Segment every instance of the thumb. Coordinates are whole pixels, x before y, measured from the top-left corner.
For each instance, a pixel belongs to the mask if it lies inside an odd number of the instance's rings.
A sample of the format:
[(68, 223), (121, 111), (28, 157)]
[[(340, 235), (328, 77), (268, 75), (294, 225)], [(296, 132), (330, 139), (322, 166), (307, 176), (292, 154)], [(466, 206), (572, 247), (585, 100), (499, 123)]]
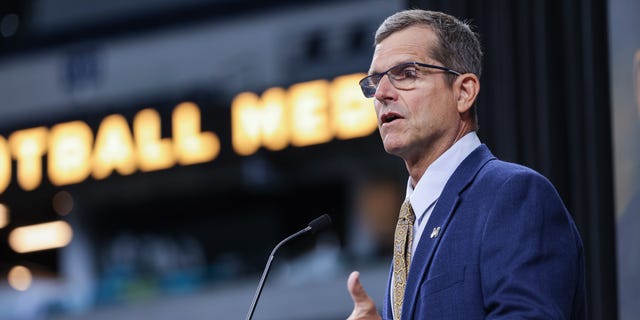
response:
[(355, 271), (350, 274), (347, 282), (348, 290), (354, 303), (354, 308), (351, 314), (347, 320), (377, 320), (381, 319), (376, 309), (374, 302), (365, 291), (359, 280), (359, 272)]
[(348, 290), (355, 305), (368, 302), (371, 300), (361, 283), (359, 277), (359, 271), (353, 271), (349, 276), (347, 284), (348, 286)]

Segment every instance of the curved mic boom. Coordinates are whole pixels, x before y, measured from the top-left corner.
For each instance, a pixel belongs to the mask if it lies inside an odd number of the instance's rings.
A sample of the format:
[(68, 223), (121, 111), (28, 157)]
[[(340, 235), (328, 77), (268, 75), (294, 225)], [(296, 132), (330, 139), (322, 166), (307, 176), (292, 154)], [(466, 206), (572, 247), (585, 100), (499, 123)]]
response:
[(314, 234), (329, 227), (332, 222), (330, 217), (327, 213), (309, 222), (307, 227), (291, 235), (283, 240), (275, 246), (270, 255), (260, 280), (249, 310), (245, 320), (250, 320), (252, 317), (263, 288), (270, 269), (271, 264), (275, 254), (278, 249), (283, 245), (289, 241), (297, 237), (310, 231)]

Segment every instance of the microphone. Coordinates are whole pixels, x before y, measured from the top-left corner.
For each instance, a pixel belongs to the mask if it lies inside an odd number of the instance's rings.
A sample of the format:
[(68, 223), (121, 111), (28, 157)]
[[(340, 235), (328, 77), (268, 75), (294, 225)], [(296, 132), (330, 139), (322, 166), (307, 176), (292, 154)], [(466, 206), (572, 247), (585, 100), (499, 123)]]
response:
[(291, 235), (283, 240), (275, 246), (270, 255), (260, 280), (252, 302), (250, 308), (246, 317), (246, 320), (250, 320), (252, 317), (263, 288), (270, 269), (270, 267), (276, 251), (282, 246), (289, 241), (297, 237), (310, 231), (314, 234), (320, 231), (329, 227), (332, 222), (330, 217), (327, 213), (309, 222), (307, 227)]

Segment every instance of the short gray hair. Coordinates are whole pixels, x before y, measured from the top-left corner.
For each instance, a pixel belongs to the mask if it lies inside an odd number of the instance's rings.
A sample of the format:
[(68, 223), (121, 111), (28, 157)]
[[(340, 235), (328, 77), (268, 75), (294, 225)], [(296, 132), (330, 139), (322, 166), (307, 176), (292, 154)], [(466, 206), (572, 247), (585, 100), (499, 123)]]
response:
[[(375, 37), (375, 46), (392, 34), (412, 26), (424, 26), (428, 27), (436, 34), (438, 43), (428, 53), (430, 57), (441, 63), (446, 67), (462, 73), (474, 73), (479, 79), (481, 75), (482, 52), (479, 37), (472, 29), (469, 23), (461, 21), (454, 17), (441, 12), (429, 11), (415, 9), (398, 12), (387, 18), (380, 26), (376, 32)], [(450, 77), (450, 83), (454, 81), (455, 77)]]

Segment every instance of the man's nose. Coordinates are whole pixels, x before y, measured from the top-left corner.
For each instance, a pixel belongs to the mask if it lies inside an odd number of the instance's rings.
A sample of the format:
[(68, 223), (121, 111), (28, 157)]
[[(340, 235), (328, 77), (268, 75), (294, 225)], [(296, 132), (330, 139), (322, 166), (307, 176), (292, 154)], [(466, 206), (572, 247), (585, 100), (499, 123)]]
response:
[(384, 100), (395, 99), (397, 93), (395, 88), (392, 83), (388, 75), (384, 75), (380, 80), (374, 96), (378, 100)]

